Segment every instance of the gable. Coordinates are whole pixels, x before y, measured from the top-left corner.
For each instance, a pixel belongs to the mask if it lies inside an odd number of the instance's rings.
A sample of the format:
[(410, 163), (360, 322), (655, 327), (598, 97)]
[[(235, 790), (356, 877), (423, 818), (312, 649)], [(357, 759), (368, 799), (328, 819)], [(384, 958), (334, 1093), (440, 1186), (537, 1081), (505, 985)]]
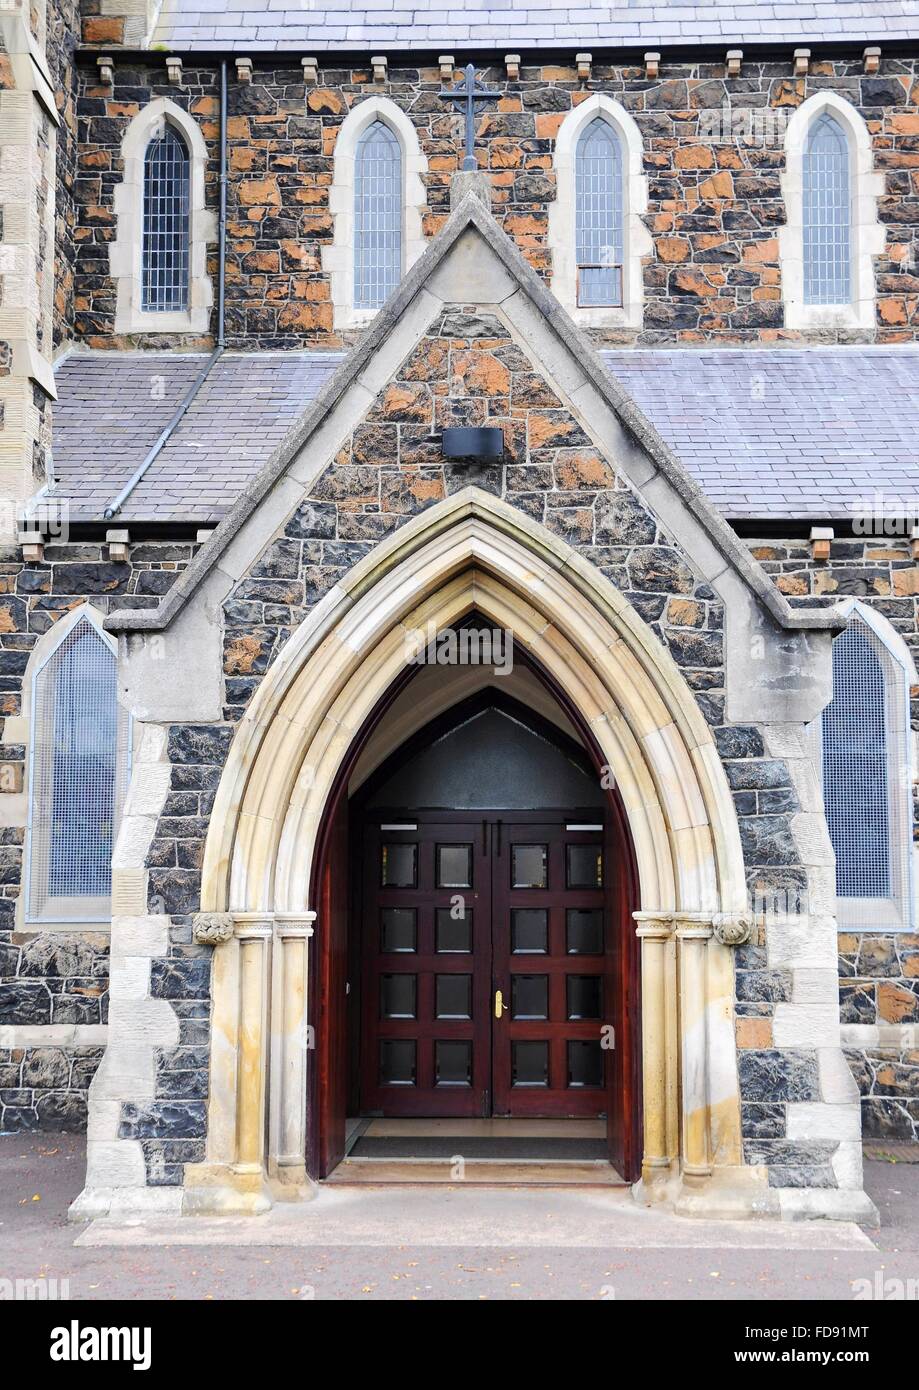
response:
[[(587, 432), (562, 394), (513, 336), (501, 314), (456, 304), (443, 307), (317, 478), (280, 533), (234, 587), (223, 605), (227, 719), (248, 703), (261, 676), (304, 616), (365, 556), (412, 517), (470, 486), (502, 498), (583, 554), (620, 590), (688, 672), (695, 689), (708, 692), (723, 687), (723, 608), (700, 569), (670, 535), (605, 449)], [(504, 461), (484, 464), (444, 459), (439, 440), (444, 427), (488, 425), (504, 434)]]
[(380, 389), (391, 380), (394, 368), (415, 346), (445, 305), (456, 302), (478, 314), (490, 311), (545, 374), (557, 393), (564, 393), (575, 416), (653, 507), (668, 511), (671, 528), (692, 538), (690, 548), (709, 579), (729, 568), (754, 593), (780, 627), (833, 629), (838, 625), (827, 614), (794, 612), (767, 579), (625, 390), (605, 372), (602, 362), (473, 192), (466, 195), (442, 232), (408, 274), (363, 339), (300, 418), (218, 528), (215, 535), (156, 610), (124, 610), (109, 621), (113, 631), (161, 630), (167, 627), (212, 569), (219, 568), (232, 580), (242, 574), (304, 492), (368, 410)]
[[(716, 610), (728, 597), (740, 646), (789, 629), (773, 673), (760, 665), (755, 674), (782, 705), (789, 661), (799, 680), (809, 681), (807, 652), (795, 653), (795, 632), (837, 630), (840, 620), (824, 609), (792, 610), (590, 348), (476, 197), (469, 194), (355, 349), (156, 610), (123, 610), (108, 619), (112, 631), (167, 631), (181, 614), (183, 627), (195, 630), (196, 671), (208, 668), (201, 644), (223, 641), (222, 663), (242, 701), (304, 613), (351, 567), (411, 516), (470, 486), (501, 497), (591, 560), (652, 625), (667, 621), (668, 599), (688, 599)], [(505, 464), (476, 469), (443, 459), (438, 435), (445, 424), (487, 422), (502, 427), (507, 453)], [(681, 631), (666, 641), (687, 654), (687, 667), (704, 670), (714, 659), (709, 610), (673, 608)], [(197, 681), (188, 701), (206, 700), (211, 719), (222, 693), (215, 674), (204, 692)], [(220, 605), (227, 620), (223, 638), (205, 616)], [(134, 686), (151, 675), (141, 655)], [(184, 610), (200, 589), (197, 621)], [(169, 696), (184, 708), (178, 687)]]

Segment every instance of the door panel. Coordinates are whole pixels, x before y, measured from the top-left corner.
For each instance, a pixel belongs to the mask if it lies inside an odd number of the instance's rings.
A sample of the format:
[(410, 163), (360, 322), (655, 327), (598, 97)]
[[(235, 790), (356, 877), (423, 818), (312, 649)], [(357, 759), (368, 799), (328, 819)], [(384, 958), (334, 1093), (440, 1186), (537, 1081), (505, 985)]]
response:
[(481, 820), (466, 823), (406, 820), (398, 830), (384, 825), (368, 826), (364, 856), (362, 1110), (392, 1116), (484, 1116), (490, 1107), (491, 866), (488, 854), (488, 826)]
[(607, 932), (603, 879), (603, 829), (568, 831), (565, 822), (497, 823), (493, 858), (492, 925), (494, 990), (500, 990), (507, 1006), (493, 1021), (494, 1114), (498, 1115), (598, 1117), (607, 1113), (608, 1054), (601, 1044), (601, 1025), (609, 1018)]
[[(610, 856), (603, 829), (568, 830), (566, 820), (536, 817), (505, 822), (492, 815), (485, 821), (450, 820), (409, 812), (401, 820), (367, 827), (364, 850), (361, 1110), (389, 1116), (473, 1116), (494, 1115), (599, 1117), (620, 1108), (609, 1092), (618, 1082), (613, 1054), (600, 1044), (603, 1026), (623, 1010), (612, 973), (617, 962), (604, 871)], [(502, 1018), (495, 1018), (495, 990), (503, 993)], [(614, 1145), (619, 1148), (621, 1124), (616, 1127)]]

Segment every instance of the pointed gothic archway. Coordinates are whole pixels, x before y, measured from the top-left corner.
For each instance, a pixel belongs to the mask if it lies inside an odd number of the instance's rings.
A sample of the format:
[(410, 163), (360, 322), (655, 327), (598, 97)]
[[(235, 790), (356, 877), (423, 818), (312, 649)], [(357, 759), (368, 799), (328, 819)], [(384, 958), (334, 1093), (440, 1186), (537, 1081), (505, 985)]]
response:
[(306, 1137), (307, 955), (317, 904), (311, 897), (320, 826), (354, 741), (406, 665), (409, 633), (453, 625), (472, 609), (512, 634), (574, 708), (616, 778), (638, 867), (643, 1012), (644, 1180), (673, 1174), (695, 1181), (742, 1162), (732, 1003), (733, 968), (729, 952), (711, 936), (715, 915), (744, 913), (746, 894), (740, 839), (727, 782), (709, 728), (676, 664), (624, 598), (595, 568), (539, 525), (492, 495), (469, 488), (418, 516), (354, 568), (309, 615), (270, 668), (238, 729), (218, 791), (204, 861), (202, 911), (232, 913), (235, 934), (216, 954), (207, 1159), (188, 1171), (190, 1204), (257, 1209), (267, 1201), (266, 1175), (303, 1181)]

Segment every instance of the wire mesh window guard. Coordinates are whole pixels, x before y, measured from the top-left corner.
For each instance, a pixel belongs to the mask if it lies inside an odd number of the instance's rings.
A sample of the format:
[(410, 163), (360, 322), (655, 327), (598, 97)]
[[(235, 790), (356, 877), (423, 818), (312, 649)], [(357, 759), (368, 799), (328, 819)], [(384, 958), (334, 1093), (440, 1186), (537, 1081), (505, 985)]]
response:
[(575, 162), (577, 302), (580, 307), (618, 307), (622, 306), (623, 226), (623, 174), (621, 145), (616, 132), (606, 120), (598, 116), (587, 125), (577, 144)]
[(112, 848), (128, 773), (129, 734), (127, 717), (120, 711), (116, 694), (116, 660), (114, 651), (89, 620), (83, 617), (75, 624), (34, 675), (32, 693), (32, 738), (29, 780), (30, 795), (27, 904), (27, 920), (97, 921), (109, 915)]
[(382, 305), (401, 279), (402, 251), (402, 157), (399, 142), (393, 131), (380, 120), (368, 127), (358, 143), (355, 165), (354, 248), (354, 306), (359, 309), (377, 309)]
[(851, 217), (849, 175), (849, 147), (844, 131), (832, 116), (824, 114), (815, 121), (808, 132), (803, 163), (803, 258), (805, 303), (817, 305), (844, 305), (851, 301)]
[(190, 169), (189, 152), (181, 136), (167, 123), (147, 146), (144, 163), (142, 255), (142, 307), (145, 311), (162, 312), (187, 310), (189, 296), (190, 206)]
[(910, 857), (912, 850), (910, 790), (909, 721), (903, 671), (880, 639), (866, 623), (855, 617), (833, 646), (833, 697), (821, 720), (822, 767), (825, 811), (836, 860), (836, 886), (840, 925), (870, 929), (909, 924), (911, 918)]

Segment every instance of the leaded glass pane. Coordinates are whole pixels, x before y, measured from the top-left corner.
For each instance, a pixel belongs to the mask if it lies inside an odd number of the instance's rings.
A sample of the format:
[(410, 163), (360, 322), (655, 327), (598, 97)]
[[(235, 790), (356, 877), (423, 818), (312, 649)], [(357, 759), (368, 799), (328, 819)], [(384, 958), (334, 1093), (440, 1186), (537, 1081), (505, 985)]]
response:
[(836, 855), (836, 890), (839, 897), (877, 898), (891, 895), (889, 764), (885, 679), (881, 665), (864, 624), (855, 621), (833, 642), (833, 698), (823, 714), (822, 734), (824, 797), (830, 836)]
[(402, 243), (402, 168), (401, 151), (397, 137), (383, 122), (377, 121), (372, 124), (361, 138), (356, 152), (354, 227), (354, 305), (360, 309), (378, 309), (401, 279)]
[(587, 126), (578, 143), (576, 154), (576, 250), (578, 269), (578, 304), (583, 307), (600, 306), (620, 306), (622, 302), (622, 266), (624, 255), (623, 174), (621, 146), (615, 131), (605, 119), (598, 117)]
[(28, 919), (90, 920), (106, 915), (111, 885), (111, 860), (116, 824), (127, 772), (127, 720), (118, 707), (115, 654), (90, 621), (81, 618), (36, 673), (33, 685), (33, 742), (30, 769), (30, 827), (28, 853)]
[(147, 146), (144, 163), (142, 253), (142, 308), (154, 312), (182, 311), (188, 308), (189, 288), (189, 227), (190, 179), (188, 151), (180, 135), (169, 124), (164, 124), (161, 134), (153, 138)]
[(807, 304), (848, 304), (851, 296), (851, 224), (848, 145), (844, 132), (836, 120), (825, 113), (812, 126), (808, 134), (803, 161), (803, 235), (804, 299)]

